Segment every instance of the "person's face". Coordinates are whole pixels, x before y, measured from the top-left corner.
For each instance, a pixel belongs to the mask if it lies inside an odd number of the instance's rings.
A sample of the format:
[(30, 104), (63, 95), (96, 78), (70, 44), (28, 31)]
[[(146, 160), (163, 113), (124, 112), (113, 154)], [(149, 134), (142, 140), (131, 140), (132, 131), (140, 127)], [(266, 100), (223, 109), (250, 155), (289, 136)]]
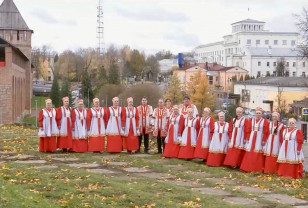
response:
[(46, 104), (46, 108), (51, 108), (52, 106), (52, 102), (51, 101), (47, 101)]
[(173, 108), (173, 112), (175, 115), (179, 115), (179, 109), (175, 108), (174, 110)]
[(193, 115), (193, 111), (194, 110), (190, 109), (186, 112), (188, 112), (188, 116), (192, 117)]
[(114, 106), (118, 106), (119, 104), (119, 100), (118, 99), (114, 99), (113, 102), (113, 103)]
[(277, 120), (278, 122), (278, 116), (275, 114), (272, 115), (272, 120), (276, 122)]
[(242, 117), (243, 113), (244, 112), (240, 109), (237, 109), (236, 112), (237, 117)]
[(190, 100), (187, 98), (186, 97), (183, 101), (184, 105), (189, 105), (190, 104)]
[(95, 100), (97, 101), (94, 101), (94, 107), (99, 107), (99, 100)]
[(209, 115), (209, 111), (208, 110), (204, 110), (203, 113), (204, 117), (208, 117)]
[(67, 99), (66, 98), (63, 102), (64, 106), (67, 106), (65, 107), (69, 106), (69, 100)]
[(143, 98), (141, 102), (143, 106), (144, 105), (147, 105), (147, 99)]
[(259, 120), (262, 116), (262, 112), (260, 111), (256, 111), (256, 116)]
[(129, 100), (128, 102), (128, 106), (131, 106), (129, 107), (133, 106), (133, 100)]
[(219, 115), (219, 120), (220, 122), (224, 122), (225, 120), (225, 116), (222, 114)]
[(171, 101), (167, 100), (166, 102), (166, 106), (169, 107), (171, 106)]
[(293, 120), (289, 120), (288, 122), (288, 126), (292, 128), (296, 127), (295, 126), (295, 122)]
[(84, 103), (83, 102), (79, 102), (78, 104), (78, 108), (83, 108), (84, 107)]
[(158, 103), (158, 104), (159, 107), (163, 107), (164, 105), (164, 101), (163, 100), (159, 100)]

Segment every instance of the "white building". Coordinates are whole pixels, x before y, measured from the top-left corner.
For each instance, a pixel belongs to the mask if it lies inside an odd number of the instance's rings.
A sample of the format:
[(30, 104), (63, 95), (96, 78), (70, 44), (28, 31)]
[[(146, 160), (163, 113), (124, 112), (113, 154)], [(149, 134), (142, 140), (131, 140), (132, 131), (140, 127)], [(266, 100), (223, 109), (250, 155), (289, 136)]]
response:
[(275, 70), (277, 63), (280, 58), (284, 58), (290, 76), (307, 76), (308, 68), (308, 62), (304, 60), (299, 56), (297, 48), (299, 36), (299, 33), (293, 32), (271, 32), (264, 29), (265, 22), (250, 19), (246, 19), (232, 24), (232, 34), (224, 36), (222, 41), (199, 46), (194, 49), (194, 57), (199, 63), (203, 63), (207, 62), (211, 63), (215, 62), (225, 66), (239, 66), (249, 71), (250, 76), (265, 76), (268, 71), (271, 75)]
[(159, 61), (160, 71), (162, 73), (166, 73), (172, 71), (172, 69), (174, 66), (178, 66), (178, 60), (176, 59), (164, 59)]

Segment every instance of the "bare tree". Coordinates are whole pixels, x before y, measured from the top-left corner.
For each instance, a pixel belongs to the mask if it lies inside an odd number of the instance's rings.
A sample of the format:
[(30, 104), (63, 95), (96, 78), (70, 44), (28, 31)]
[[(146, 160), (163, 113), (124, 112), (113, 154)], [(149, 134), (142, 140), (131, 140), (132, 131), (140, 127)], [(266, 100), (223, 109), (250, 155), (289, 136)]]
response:
[(300, 46), (299, 47), (299, 52), (300, 54), (303, 58), (308, 59), (308, 10), (305, 8), (303, 8), (302, 14), (296, 14), (295, 17), (297, 21), (296, 22), (296, 26), (297, 26), (299, 31), (301, 34), (302, 38), (302, 42)]

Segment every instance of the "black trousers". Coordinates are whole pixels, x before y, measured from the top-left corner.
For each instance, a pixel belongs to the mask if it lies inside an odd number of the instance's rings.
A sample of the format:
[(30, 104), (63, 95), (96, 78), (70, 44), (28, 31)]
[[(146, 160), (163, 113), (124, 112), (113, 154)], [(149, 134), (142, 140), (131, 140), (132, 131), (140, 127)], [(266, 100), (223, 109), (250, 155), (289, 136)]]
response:
[(142, 140), (143, 136), (144, 138), (144, 152), (146, 152), (146, 154), (149, 150), (149, 134), (146, 134), (144, 129), (142, 133), (139, 137), (139, 147), (138, 151), (140, 151)]
[(165, 138), (164, 138), (160, 136), (160, 132), (159, 131), (157, 138), (157, 145), (158, 153), (163, 153), (163, 152), (165, 148)]

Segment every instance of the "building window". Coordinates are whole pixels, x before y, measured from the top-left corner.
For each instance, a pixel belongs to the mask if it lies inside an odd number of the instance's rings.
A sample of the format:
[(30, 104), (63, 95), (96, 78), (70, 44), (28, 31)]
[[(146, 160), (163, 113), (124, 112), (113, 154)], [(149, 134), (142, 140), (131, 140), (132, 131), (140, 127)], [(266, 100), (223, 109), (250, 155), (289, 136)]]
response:
[(276, 62), (273, 62), (273, 66), (276, 66)]
[(296, 76), (296, 72), (295, 72), (292, 73), (294, 78)]
[(305, 67), (305, 62), (303, 62), (303, 67)]
[(295, 46), (296, 42), (295, 40), (292, 40), (291, 43), (292, 46)]
[(267, 62), (267, 67), (271, 66), (270, 65), (270, 62)]
[(28, 32), (24, 31), (24, 41), (27, 41), (27, 33)]
[(239, 39), (238, 43), (240, 44), (241, 42)]
[(20, 40), (19, 30), (18, 32), (17, 30), (17, 40)]
[(305, 72), (302, 72), (302, 77), (306, 77)]
[(269, 40), (265, 40), (265, 45), (268, 45), (269, 44)]
[(247, 44), (250, 45), (251, 43), (251, 39), (247, 39)]
[(258, 61), (258, 66), (261, 66), (261, 61)]
[(213, 76), (209, 76), (209, 84), (212, 85), (213, 85)]
[(287, 40), (283, 40), (283, 45), (287, 45)]
[(10, 34), (10, 41), (14, 40), (13, 39), (13, 31), (11, 29)]
[(278, 40), (274, 40), (274, 45), (278, 45)]
[(289, 67), (289, 62), (286, 62), (286, 66)]
[(260, 77), (261, 75), (261, 71), (258, 71), (257, 73), (257, 77)]
[(218, 82), (218, 78), (220, 77), (216, 76), (216, 82)]
[(296, 62), (293, 62), (293, 67), (296, 67)]
[(256, 45), (259, 45), (260, 44), (260, 40), (256, 40)]

